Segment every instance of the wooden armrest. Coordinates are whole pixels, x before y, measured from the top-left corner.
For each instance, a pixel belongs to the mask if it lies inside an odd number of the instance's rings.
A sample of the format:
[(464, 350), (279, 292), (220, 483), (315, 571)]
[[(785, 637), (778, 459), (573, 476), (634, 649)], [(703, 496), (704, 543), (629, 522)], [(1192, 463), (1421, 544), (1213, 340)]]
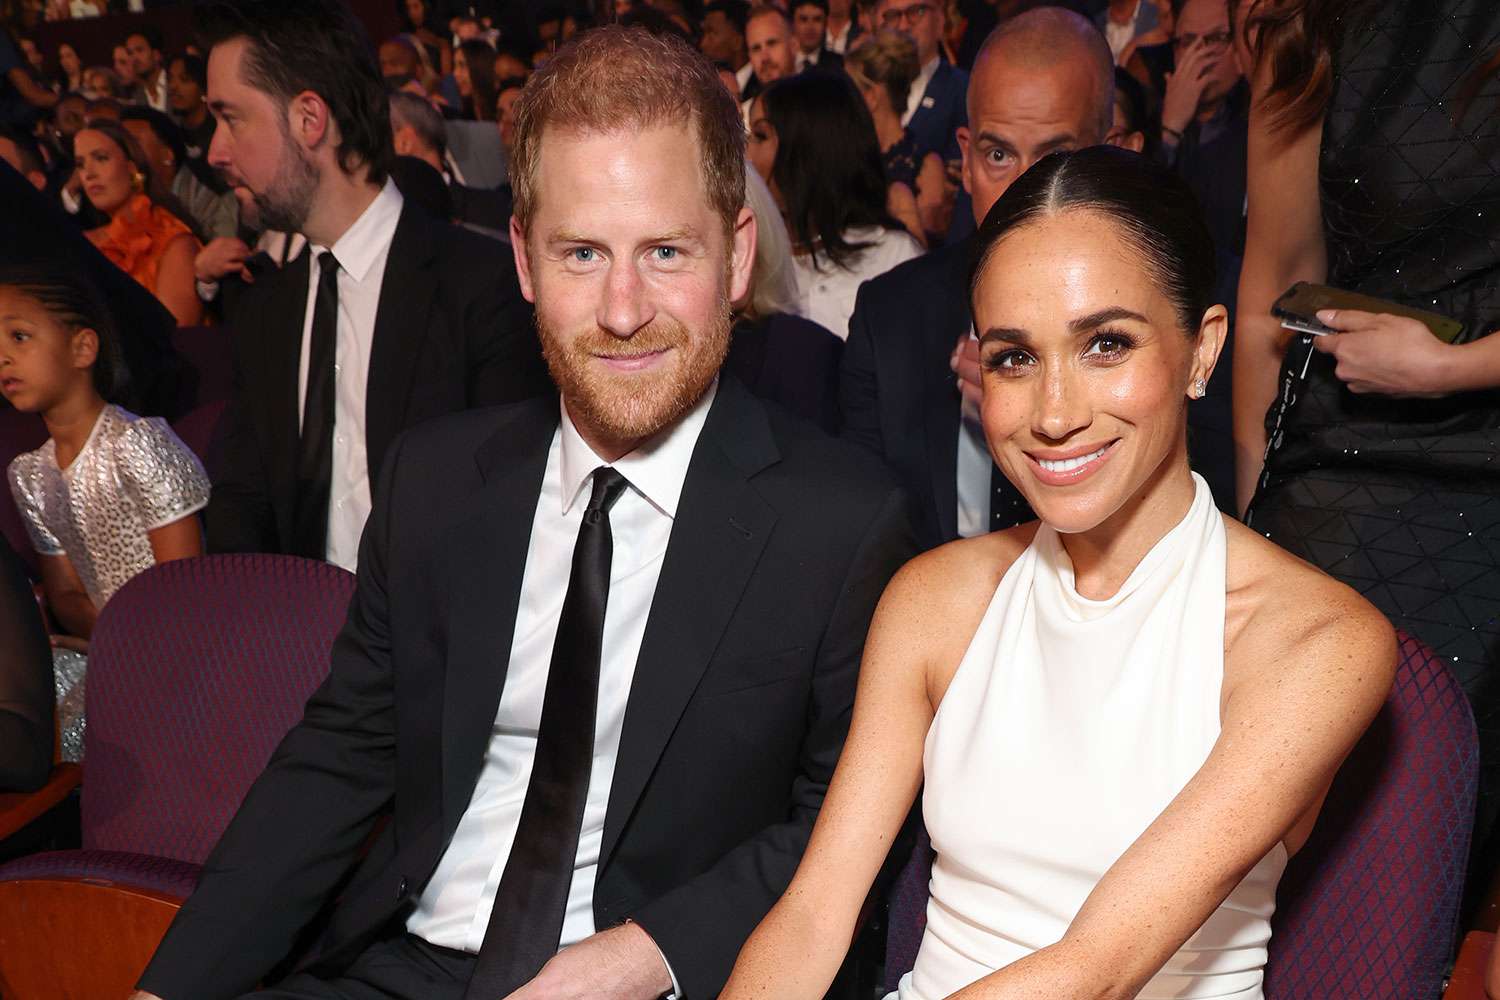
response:
[(1488, 1000), (1489, 995), (1486, 990), (1486, 978), (1491, 955), (1497, 935), (1481, 931), (1472, 931), (1465, 936), (1453, 971), (1443, 995), (1443, 1000)]
[(81, 782), (82, 769), (77, 763), (57, 763), (54, 767), (46, 785), (34, 792), (0, 793), (0, 840), (10, 837), (60, 804)]
[(130, 993), (182, 902), (180, 898), (98, 879), (53, 877), (0, 882), (0, 991), (9, 1000), (85, 1000), (89, 998), (123, 998)]

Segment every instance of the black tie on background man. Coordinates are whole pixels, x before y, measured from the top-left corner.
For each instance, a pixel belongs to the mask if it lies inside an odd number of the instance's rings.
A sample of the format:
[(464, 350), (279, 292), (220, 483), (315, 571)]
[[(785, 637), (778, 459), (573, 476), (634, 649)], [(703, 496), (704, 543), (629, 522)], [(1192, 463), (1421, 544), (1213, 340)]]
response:
[[(730, 303), (745, 296), (754, 257), (755, 218), (744, 202), (744, 134), (737, 109), (709, 63), (677, 37), (611, 26), (580, 35), (531, 79), (518, 108), (511, 243), (559, 396), (443, 418), (406, 433), (391, 449), (361, 548), (358, 588), (326, 682), (249, 793), (139, 984), (165, 1000), (227, 1000), (251, 989), (287, 956), (314, 917), (337, 897), (305, 969), (259, 995), (269, 1000), (380, 996), (431, 1000), (711, 998), (720, 991), (742, 943), (786, 887), (802, 854), (844, 741), (865, 634), (883, 586), (913, 550), (902, 497), (875, 462), (720, 375), (730, 336)], [(394, 814), (365, 855), (360, 850), (383, 809)]]
[(370, 509), (372, 483), (396, 434), (418, 422), (465, 408), (535, 396), (548, 388), (528, 305), (520, 293), (511, 256), (503, 244), (433, 218), (403, 197), (387, 176), (394, 146), (384, 87), (361, 27), (339, 0), (242, 2), (197, 17), (210, 43), (207, 98), (218, 123), (207, 155), (271, 230), (304, 235), (311, 249), (283, 268), (264, 271), (238, 295), (231, 318), (237, 392), (219, 426), (213, 496), (205, 515), (209, 550), (287, 552), (355, 568), (361, 531)]
[[(968, 290), (969, 242), (965, 241), (910, 261), (860, 286), (841, 368), (840, 403), (845, 422), (843, 436), (883, 457), (912, 497), (919, 544), (926, 548), (1030, 520), (1032, 513), (991, 460), (977, 417), (980, 387), (977, 341), (973, 339)], [(968, 91), (968, 124), (958, 129), (964, 188), (971, 196), (975, 220), (979, 223), (1012, 182), (1048, 153), (1099, 144), (1111, 129), (1114, 103), (1113, 61), (1103, 36), (1082, 16), (1054, 7), (1041, 7), (1008, 19), (992, 32), (977, 56)]]

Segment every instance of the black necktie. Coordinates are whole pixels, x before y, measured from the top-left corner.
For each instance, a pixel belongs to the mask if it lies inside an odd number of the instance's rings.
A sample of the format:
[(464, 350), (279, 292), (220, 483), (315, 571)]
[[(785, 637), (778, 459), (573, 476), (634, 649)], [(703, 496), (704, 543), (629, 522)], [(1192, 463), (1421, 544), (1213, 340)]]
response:
[(335, 370), (338, 300), (337, 277), (339, 266), (331, 251), (324, 251), (318, 255), (319, 276), (311, 330), (309, 356), (297, 468), (297, 484), (291, 553), (313, 559), (326, 560), (328, 509), (331, 485), (333, 438), (335, 419)]
[(466, 1000), (500, 1000), (533, 978), (558, 949), (586, 803), (592, 760), (603, 629), (609, 589), (612, 541), (608, 511), (627, 486), (625, 478), (606, 466), (593, 472), (594, 485), (575, 544), (570, 578), (559, 621), (545, 692), (534, 763), (516, 834), (499, 886), (479, 955), (465, 995)]

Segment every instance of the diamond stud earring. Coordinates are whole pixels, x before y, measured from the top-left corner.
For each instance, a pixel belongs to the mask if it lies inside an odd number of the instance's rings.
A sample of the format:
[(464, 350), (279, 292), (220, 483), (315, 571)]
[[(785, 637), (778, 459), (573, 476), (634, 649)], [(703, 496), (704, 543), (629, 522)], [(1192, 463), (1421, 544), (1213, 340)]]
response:
[(1194, 381), (1192, 388), (1194, 398), (1202, 399), (1206, 394), (1206, 383), (1204, 379), (1200, 378)]

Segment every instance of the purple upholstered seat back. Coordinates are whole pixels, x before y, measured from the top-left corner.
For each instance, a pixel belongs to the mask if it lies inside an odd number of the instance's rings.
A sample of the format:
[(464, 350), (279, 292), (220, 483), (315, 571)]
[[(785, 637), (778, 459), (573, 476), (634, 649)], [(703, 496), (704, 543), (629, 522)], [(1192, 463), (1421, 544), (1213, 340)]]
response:
[(306, 699), (327, 674), (331, 646), (345, 616), (355, 580), (349, 573), (324, 563), (276, 555), (220, 555), (160, 564), (122, 587), (101, 612), (92, 640), (86, 692), (85, 791), (82, 804), (83, 848), (131, 852), (201, 864), (286, 731), (300, 718)]
[[(1442, 974), (1451, 953), (1473, 819), (1478, 767), (1477, 737), (1469, 705), (1451, 670), (1418, 641), (1400, 634), (1400, 661), (1389, 701), (1338, 773), (1310, 840), (1292, 860), (1279, 888), (1265, 984), (1266, 1000), (1328, 1000), (1332, 998), (1413, 998), (1438, 996)], [(891, 987), (913, 967), (924, 929), (933, 850), (925, 830), (891, 890), (885, 978)]]

